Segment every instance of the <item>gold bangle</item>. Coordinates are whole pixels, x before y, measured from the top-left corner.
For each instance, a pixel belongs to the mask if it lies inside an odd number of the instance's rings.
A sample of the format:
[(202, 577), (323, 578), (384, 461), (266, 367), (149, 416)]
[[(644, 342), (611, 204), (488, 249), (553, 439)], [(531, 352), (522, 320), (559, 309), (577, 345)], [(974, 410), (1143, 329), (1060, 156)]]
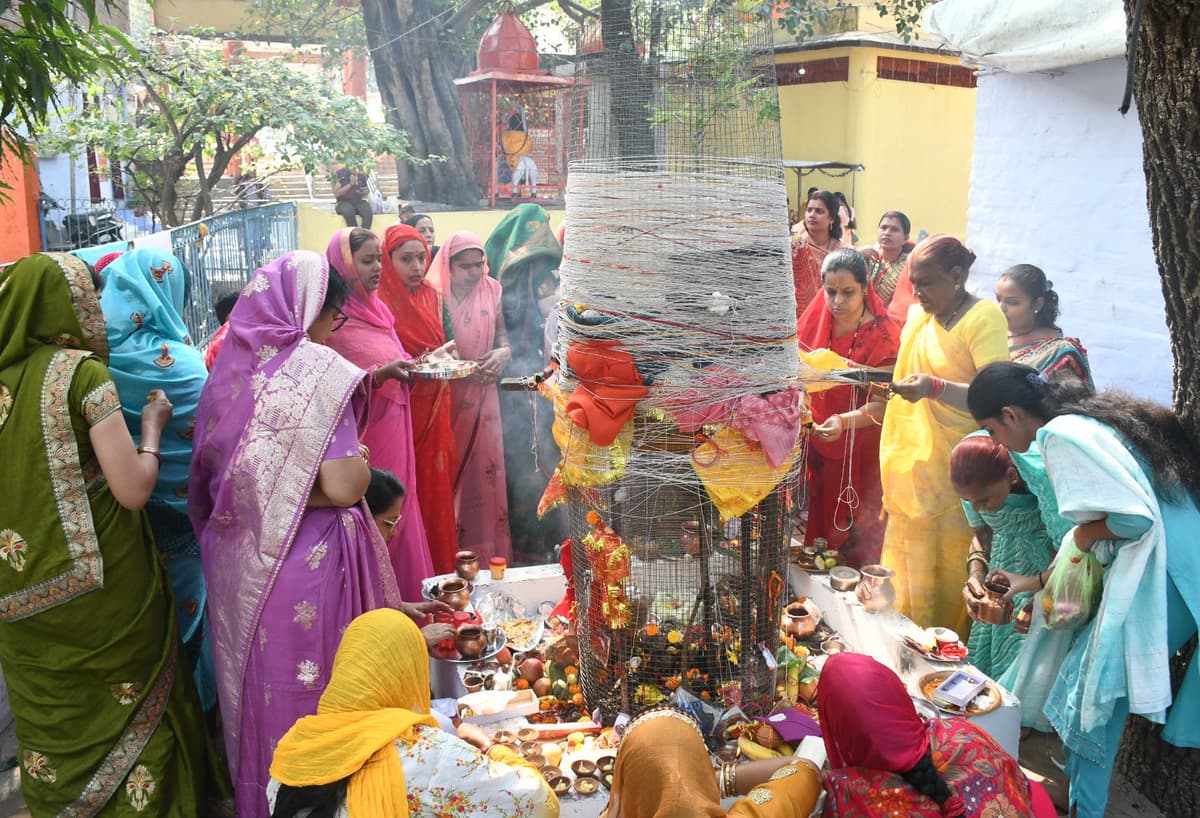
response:
[(158, 449), (152, 447), (142, 446), (137, 447), (137, 454), (148, 453), (154, 456), (161, 466), (162, 461), (162, 457)]

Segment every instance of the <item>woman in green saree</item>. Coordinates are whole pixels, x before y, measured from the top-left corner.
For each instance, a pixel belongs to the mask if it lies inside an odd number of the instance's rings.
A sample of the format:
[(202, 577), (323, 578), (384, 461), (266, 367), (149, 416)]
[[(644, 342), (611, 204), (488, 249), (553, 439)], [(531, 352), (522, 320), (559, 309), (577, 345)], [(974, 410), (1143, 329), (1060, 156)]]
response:
[(123, 419), (118, 394), (106, 365), (108, 344), (94, 276), (83, 261), (65, 254), (39, 254), (25, 258), (0, 273), (0, 460), (14, 477), (0, 494), (0, 657), (14, 714), (24, 797), (32, 816), (132, 814), (194, 816), (215, 814), (216, 808), (205, 800), (220, 779), (194, 686), (181, 656), (170, 591), (143, 508), (158, 480), (158, 440), (172, 410), (167, 396), (157, 389), (149, 393), (142, 414), (141, 448), (136, 448)]
[[(484, 244), (490, 272), (502, 285), (501, 307), (512, 355), (503, 377), (528, 377), (545, 368), (545, 320), (557, 302), (562, 249), (551, 228), (546, 211), (537, 204), (522, 204), (507, 213)], [(534, 411), (533, 402), (541, 399), (532, 393), (500, 391), (500, 398), (510, 527), (514, 559), (519, 562), (543, 562), (566, 535), (562, 509), (551, 512), (539, 521), (536, 508), (561, 455), (552, 436), (553, 409), (547, 404)]]

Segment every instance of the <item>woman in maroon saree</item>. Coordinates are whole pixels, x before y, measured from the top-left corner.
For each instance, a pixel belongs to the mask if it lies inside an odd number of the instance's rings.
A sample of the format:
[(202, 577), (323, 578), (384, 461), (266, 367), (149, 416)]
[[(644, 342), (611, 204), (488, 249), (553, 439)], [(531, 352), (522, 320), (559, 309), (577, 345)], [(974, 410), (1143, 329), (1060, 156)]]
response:
[[(805, 544), (810, 546), (815, 538), (824, 538), (831, 549), (840, 550), (840, 562), (855, 567), (878, 562), (883, 540), (882, 493), (879, 467), (879, 427), (866, 412), (856, 412), (868, 402), (861, 386), (841, 386), (812, 394), (813, 421), (819, 425), (810, 439), (807, 469), (809, 508)], [(860, 254), (850, 248), (832, 251), (822, 264), (822, 291), (801, 316), (797, 334), (801, 350), (829, 349), (861, 367), (888, 368), (896, 361), (900, 333), (880, 299), (868, 285), (866, 262)], [(843, 437), (842, 426), (864, 424)]]

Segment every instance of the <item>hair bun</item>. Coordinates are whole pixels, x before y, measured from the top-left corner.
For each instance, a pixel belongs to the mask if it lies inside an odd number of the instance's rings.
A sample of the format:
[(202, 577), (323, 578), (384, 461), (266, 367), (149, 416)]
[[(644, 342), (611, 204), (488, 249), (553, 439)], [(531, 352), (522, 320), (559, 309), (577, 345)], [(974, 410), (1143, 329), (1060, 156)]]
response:
[(1053, 289), (1053, 283), (1048, 277), (1045, 281), (1045, 291), (1049, 291)]

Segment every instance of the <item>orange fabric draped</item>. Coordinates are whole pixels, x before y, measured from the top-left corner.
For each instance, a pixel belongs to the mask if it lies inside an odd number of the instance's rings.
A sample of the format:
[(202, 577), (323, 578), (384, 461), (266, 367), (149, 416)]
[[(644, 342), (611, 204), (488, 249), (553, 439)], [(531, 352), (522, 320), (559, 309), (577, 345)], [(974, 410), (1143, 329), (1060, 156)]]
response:
[[(410, 398), (417, 473), (418, 497), (434, 568), (439, 574), (453, 571), (458, 542), (457, 525), (454, 510), (454, 479), (459, 465), (451, 419), (451, 399), (449, 381), (414, 381)], [(426, 280), (412, 292), (401, 280), (391, 261), (391, 252), (408, 241), (418, 241), (429, 250), (424, 240), (415, 229), (403, 224), (396, 224), (386, 230), (383, 243), (384, 255), (379, 295), (395, 316), (395, 331), (405, 350), (415, 358), (442, 346), (447, 340), (443, 322), (443, 300), (441, 294)]]

